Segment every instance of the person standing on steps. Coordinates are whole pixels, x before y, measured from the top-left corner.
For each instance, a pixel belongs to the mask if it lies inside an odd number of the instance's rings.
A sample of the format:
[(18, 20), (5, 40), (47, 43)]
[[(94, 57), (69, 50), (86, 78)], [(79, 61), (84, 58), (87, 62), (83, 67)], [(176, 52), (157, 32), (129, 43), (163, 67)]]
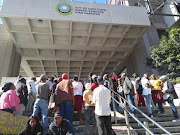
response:
[(50, 86), (46, 83), (47, 77), (46, 75), (42, 74), (40, 77), (40, 82), (36, 87), (36, 96), (37, 98), (34, 105), (33, 112), (32, 116), (38, 116), (39, 112), (41, 112), (42, 118), (43, 134), (47, 134), (48, 130), (48, 116), (47, 118), (48, 112), (48, 98), (51, 93), (49, 87)]
[[(134, 91), (134, 87), (132, 83), (128, 77), (127, 77), (126, 73), (122, 73), (121, 77), (124, 81), (123, 82), (123, 86), (124, 94), (126, 98), (129, 103), (135, 106), (134, 99), (135, 92)], [(130, 108), (132, 112), (132, 114), (136, 115), (136, 111), (135, 110), (131, 105)]]
[(86, 83), (85, 85), (85, 89), (86, 89), (83, 94), (84, 108), (85, 106), (84, 112), (85, 110), (85, 115), (86, 131), (87, 135), (91, 134), (89, 132), (89, 128), (90, 120), (92, 121), (93, 125), (93, 135), (97, 134), (96, 133), (96, 123), (95, 116), (94, 112), (95, 106), (92, 102), (93, 92), (91, 89), (91, 85), (90, 83)]
[(161, 80), (157, 79), (156, 78), (155, 74), (152, 74), (151, 77), (150, 83), (152, 87), (153, 85), (151, 93), (152, 95), (152, 99), (155, 105), (158, 103), (158, 99), (159, 101), (162, 97), (162, 91), (160, 86)]
[(58, 84), (55, 91), (56, 91), (55, 99), (55, 103), (59, 108), (60, 106), (60, 111), (63, 118), (64, 119), (66, 115), (66, 119), (70, 121), (72, 125), (72, 107), (74, 104), (75, 103), (74, 96), (72, 81), (68, 79), (67, 80), (68, 76), (65, 72), (63, 75), (62, 73), (62, 76), (63, 80)]
[(91, 84), (91, 89), (92, 91), (99, 86), (97, 82), (97, 76), (95, 74), (92, 76), (92, 80), (93, 82)]
[(20, 100), (20, 101), (17, 112), (18, 115), (22, 115), (25, 110), (26, 104), (27, 106), (28, 98), (27, 100), (28, 95), (28, 91), (26, 83), (26, 79), (25, 78), (21, 78), (17, 84), (16, 86), (16, 90), (15, 91), (18, 96)]
[(29, 111), (32, 112), (33, 110), (34, 103), (36, 98), (36, 88), (35, 90), (36, 85), (35, 82), (37, 81), (35, 77), (32, 77), (30, 81), (29, 82), (30, 90), (29, 88), (28, 95), (28, 101), (25, 111)]
[(97, 81), (99, 85), (100, 86), (95, 89), (94, 88), (93, 97), (93, 103), (95, 103), (95, 115), (98, 131), (99, 135), (105, 135), (105, 128), (107, 132), (107, 135), (112, 135), (112, 131), (111, 116), (111, 110), (110, 106), (111, 100), (111, 92), (108, 88), (107, 89), (104, 85), (103, 77), (99, 76), (97, 79)]
[(159, 115), (163, 116), (166, 115), (163, 107), (162, 104), (163, 103), (166, 101), (168, 102), (171, 108), (175, 119), (172, 121), (174, 122), (178, 121), (179, 118), (177, 109), (176, 108), (176, 107), (173, 102), (173, 99), (177, 99), (178, 97), (175, 91), (173, 84), (166, 79), (168, 78), (164, 75), (160, 77), (160, 79), (162, 83), (162, 89), (163, 97), (159, 100), (158, 101), (158, 106), (161, 114)]
[(143, 97), (142, 94), (142, 88), (140, 76), (139, 78), (135, 72), (132, 76), (133, 76), (135, 80), (135, 84), (134, 84), (136, 92), (136, 96), (138, 101), (138, 106), (145, 106), (145, 102)]
[(146, 103), (146, 106), (148, 111), (148, 115), (151, 116), (152, 116), (152, 115), (151, 104), (154, 111), (155, 110), (157, 113), (158, 111), (158, 110), (154, 104), (152, 100), (151, 92), (151, 88), (152, 86), (150, 84), (149, 80), (149, 76), (146, 72), (146, 74), (144, 74), (141, 80), (141, 82), (143, 90), (142, 94), (145, 99)]
[(73, 110), (76, 109), (78, 111), (79, 117), (82, 122), (82, 119), (83, 121), (81, 112), (82, 110), (82, 105), (83, 99), (82, 92), (83, 94), (82, 90), (83, 92), (83, 87), (82, 83), (78, 81), (78, 78), (75, 74), (73, 78), (74, 81), (72, 83), (74, 90), (73, 89), (74, 93), (75, 105), (73, 106)]

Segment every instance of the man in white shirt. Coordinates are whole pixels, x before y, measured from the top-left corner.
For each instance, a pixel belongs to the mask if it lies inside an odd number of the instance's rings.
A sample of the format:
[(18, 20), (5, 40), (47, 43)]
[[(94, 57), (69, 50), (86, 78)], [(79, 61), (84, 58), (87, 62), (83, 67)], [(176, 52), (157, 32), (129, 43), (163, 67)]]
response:
[(163, 89), (162, 90), (163, 94), (163, 98), (161, 98), (158, 102), (159, 109), (161, 114), (161, 116), (167, 115), (167, 113), (166, 115), (163, 107), (162, 104), (163, 103), (166, 101), (168, 102), (171, 108), (175, 119), (172, 121), (174, 122), (178, 121), (179, 118), (177, 109), (176, 108), (173, 102), (173, 99), (177, 99), (178, 97), (175, 91), (173, 84), (166, 79), (168, 78), (164, 75), (160, 77), (160, 79), (163, 85)]
[(142, 94), (146, 101), (146, 105), (148, 112), (149, 116), (152, 116), (151, 104), (153, 108), (157, 113), (158, 111), (154, 104), (152, 100), (151, 91), (151, 87), (153, 86), (151, 86), (149, 81), (148, 78), (148, 74), (146, 74), (148, 73), (144, 74), (141, 80), (141, 82), (143, 90)]
[(32, 112), (33, 111), (33, 107), (35, 102), (36, 96), (36, 87), (35, 89), (36, 85), (35, 83), (36, 81), (36, 77), (32, 77), (30, 81), (29, 80), (29, 85), (30, 87), (28, 91), (28, 102), (25, 110), (28, 111)]
[(95, 103), (95, 114), (98, 130), (99, 135), (104, 135), (105, 133), (105, 129), (103, 128), (106, 128), (107, 134), (108, 135), (112, 135), (112, 130), (111, 132), (112, 127), (111, 120), (111, 110), (110, 106), (111, 100), (111, 94), (110, 90), (106, 88), (103, 84), (104, 84), (103, 79), (103, 77), (99, 76), (97, 79), (97, 81), (99, 85), (100, 86), (95, 89), (94, 88), (93, 97), (93, 103)]
[(74, 109), (75, 107), (78, 112), (80, 119), (81, 121), (82, 119), (81, 110), (82, 110), (83, 96), (82, 97), (83, 86), (81, 82), (78, 82), (78, 78), (75, 74), (73, 79), (75, 80), (72, 82), (72, 83), (74, 90), (74, 94), (75, 102)]

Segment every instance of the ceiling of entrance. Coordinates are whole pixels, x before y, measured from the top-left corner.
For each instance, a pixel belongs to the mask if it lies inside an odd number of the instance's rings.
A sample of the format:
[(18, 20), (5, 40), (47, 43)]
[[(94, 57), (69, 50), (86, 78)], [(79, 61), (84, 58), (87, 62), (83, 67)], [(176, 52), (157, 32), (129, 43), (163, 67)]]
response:
[[(6, 14), (1, 11), (1, 17), (12, 39), (18, 50), (22, 56), (22, 62), (20, 72), (21, 75), (26, 76), (33, 76), (31, 75), (39, 76), (43, 73), (47, 74), (48, 76), (53, 75), (60, 75), (65, 72), (69, 74), (71, 79), (74, 75), (78, 75), (82, 79), (87, 78), (90, 71), (98, 75), (106, 73), (110, 74), (115, 71), (116, 71), (119, 66), (132, 51), (139, 40), (143, 35), (150, 25), (147, 21), (147, 15), (144, 22), (138, 20), (133, 24), (128, 23), (128, 19), (122, 23), (118, 22), (114, 23), (113, 21), (106, 23), (107, 20), (99, 19), (102, 21), (97, 20), (91, 21), (83, 20), (77, 16), (75, 19), (72, 19), (73, 14), (71, 15), (71, 19), (61, 19), (45, 18), (29, 16), (18, 16), (9, 15), (10, 13)], [(141, 10), (137, 9), (137, 13), (145, 10), (140, 8)], [(104, 4), (96, 4), (101, 6)], [(146, 15), (146, 12), (141, 15)], [(129, 8), (126, 10), (129, 12)], [(62, 15), (56, 13), (60, 16)]]

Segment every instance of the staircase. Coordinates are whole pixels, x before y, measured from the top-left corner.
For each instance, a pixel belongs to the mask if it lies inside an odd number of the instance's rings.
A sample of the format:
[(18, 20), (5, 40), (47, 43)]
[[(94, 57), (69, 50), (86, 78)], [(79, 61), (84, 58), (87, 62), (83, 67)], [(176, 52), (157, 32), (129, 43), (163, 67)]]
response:
[[(152, 119), (162, 126), (167, 130), (173, 134), (176, 135), (180, 135), (180, 121), (176, 122), (172, 122), (173, 118), (174, 119), (171, 108), (167, 106), (164, 107), (164, 108), (167, 115), (168, 116), (161, 117), (160, 118), (158, 114), (154, 114), (154, 118), (153, 116)], [(155, 134), (160, 135), (165, 135), (163, 131), (158, 128), (156, 127), (158, 126), (153, 125), (152, 122), (149, 121), (145, 118), (139, 113), (137, 111), (137, 113), (136, 117), (143, 123), (145, 121), (147, 121), (149, 125), (150, 130)], [(129, 116), (129, 119), (130, 125), (138, 135), (145, 135), (145, 131), (134, 119)], [(125, 119), (121, 119), (119, 120), (118, 121), (118, 125), (123, 126), (127, 125), (125, 123)], [(146, 114), (147, 114), (147, 110), (146, 107), (137, 107)], [(180, 115), (180, 108), (178, 105), (177, 109)], [(123, 114), (124, 112), (121, 108), (120, 113), (122, 113)], [(128, 110), (130, 111), (129, 107)]]
[[(171, 121), (174, 119), (171, 108), (168, 106), (164, 106), (165, 111), (167, 115), (168, 116), (159, 117), (159, 115), (158, 114), (154, 114), (154, 117), (151, 117), (151, 118), (170, 132), (174, 135), (180, 135), (180, 121), (174, 122)], [(79, 121), (79, 117), (76, 111), (75, 112), (73, 116), (73, 124), (77, 135), (86, 135), (86, 131), (85, 120), (81, 121)], [(147, 121), (149, 125), (149, 129), (156, 135), (166, 135), (163, 131), (158, 128), (145, 118), (137, 111), (136, 117), (143, 123), (145, 121)], [(119, 108), (119, 114), (117, 111), (116, 113), (118, 121), (118, 124), (115, 124), (113, 116), (112, 115), (112, 126), (115, 127), (126, 127), (126, 123), (124, 115), (124, 110), (121, 108)], [(130, 126), (134, 129), (131, 131), (135, 131), (138, 135), (145, 135), (145, 131), (134, 119), (129, 116), (129, 120)], [(146, 114), (147, 114), (147, 108), (145, 107), (137, 107)], [(53, 116), (49, 116), (48, 119), (49, 125), (53, 120)], [(90, 134), (94, 134), (92, 132), (93, 127), (91, 124), (89, 130), (90, 130)], [(179, 117), (180, 115), (180, 107), (178, 106), (177, 105), (177, 109), (179, 113)], [(82, 114), (84, 120), (84, 112), (82, 109)], [(131, 113), (130, 108), (128, 108), (128, 109)], [(113, 111), (112, 114), (113, 115)], [(97, 134), (98, 135), (98, 131)]]

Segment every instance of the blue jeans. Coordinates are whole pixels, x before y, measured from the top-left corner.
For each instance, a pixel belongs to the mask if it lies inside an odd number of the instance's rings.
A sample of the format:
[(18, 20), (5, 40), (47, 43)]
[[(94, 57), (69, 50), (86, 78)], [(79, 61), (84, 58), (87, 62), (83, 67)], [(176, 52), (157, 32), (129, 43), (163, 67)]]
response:
[[(127, 97), (127, 101), (131, 104), (135, 106), (133, 95), (129, 94), (127, 94), (126, 97)], [(135, 109), (131, 106), (129, 105), (131, 110), (133, 114), (137, 114), (136, 113)]]
[(92, 119), (93, 127), (93, 134), (96, 134), (96, 124), (95, 115), (94, 111), (95, 107), (91, 106), (87, 108), (85, 108), (85, 117), (86, 131), (87, 135), (89, 135), (89, 128), (90, 122)]
[(158, 106), (161, 113), (164, 113), (165, 112), (163, 107), (162, 104), (163, 103), (166, 101), (168, 102), (171, 108), (175, 119), (176, 119), (180, 118), (178, 116), (178, 112), (173, 102), (173, 100), (170, 96), (167, 100), (164, 100), (162, 97), (159, 101), (158, 99)]
[(64, 101), (64, 102), (60, 104), (60, 112), (64, 120), (64, 118), (66, 114), (66, 119), (70, 121), (71, 125), (72, 123), (72, 101)]
[(147, 110), (148, 110), (148, 114), (152, 115), (150, 114), (152, 114), (151, 105), (151, 101), (152, 99), (151, 94), (147, 94), (149, 95), (143, 95), (144, 99), (145, 98)]
[(150, 96), (151, 100), (151, 106), (153, 109), (154, 110), (158, 110), (154, 103), (152, 99), (152, 95)]
[[(114, 101), (115, 105), (115, 109), (118, 113), (119, 112), (119, 108), (117, 103), (118, 102)], [(112, 112), (113, 110), (113, 99), (111, 97), (111, 101), (110, 105)], [(115, 94), (114, 97), (117, 101), (118, 99), (116, 95)]]
[(41, 112), (42, 116), (42, 122), (43, 130), (43, 134), (46, 134), (48, 131), (48, 116), (47, 118), (48, 112), (48, 101), (44, 99), (38, 99), (40, 98), (36, 99), (34, 106), (33, 113), (32, 115), (34, 116), (38, 116), (39, 112)]

